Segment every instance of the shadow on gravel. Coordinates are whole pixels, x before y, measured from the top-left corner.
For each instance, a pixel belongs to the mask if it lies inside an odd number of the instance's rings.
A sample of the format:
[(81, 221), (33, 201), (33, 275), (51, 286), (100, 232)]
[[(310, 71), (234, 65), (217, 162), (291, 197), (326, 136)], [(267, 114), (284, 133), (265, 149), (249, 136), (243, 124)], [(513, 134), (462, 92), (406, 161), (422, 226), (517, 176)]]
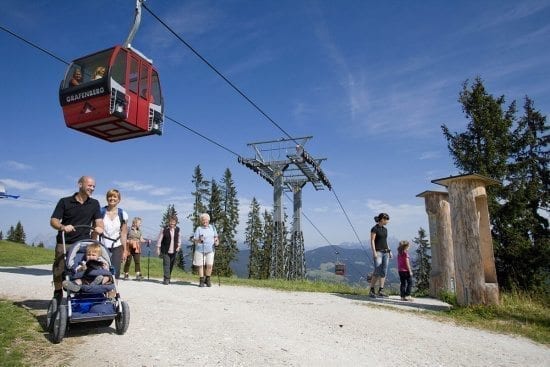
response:
[[(116, 334), (116, 331), (114, 327), (114, 320), (104, 320), (100, 321), (91, 321), (79, 323), (68, 323), (65, 338), (87, 336), (85, 335), (104, 334)], [(47, 310), (49, 305), (50, 299), (46, 300), (40, 300), (28, 299), (23, 301), (13, 302), (15, 306), (23, 308), (29, 311), (35, 318), (40, 326), (43, 337), (49, 341), (51, 341), (49, 331), (47, 327)]]
[(412, 301), (403, 301), (398, 298), (388, 297), (390, 298), (372, 298), (367, 296), (363, 296), (340, 294), (333, 294), (340, 297), (362, 302), (402, 309), (408, 310), (431, 311), (446, 311), (450, 310), (452, 306), (439, 300), (428, 298), (416, 298)]
[(32, 267), (26, 267), (23, 266), (19, 267), (4, 267), (0, 268), (0, 272), (11, 273), (19, 274), (32, 275), (38, 276), (51, 275), (52, 273), (51, 269), (40, 269)]
[[(67, 328), (63, 340), (66, 341), (70, 340), (72, 338), (77, 338), (90, 335), (103, 334), (116, 334), (116, 331), (114, 327), (114, 321), (111, 320), (105, 321), (92, 321), (81, 323), (77, 323), (67, 324)], [(43, 322), (40, 323), (42, 328), (44, 338), (49, 341), (52, 342), (51, 336), (49, 332), (46, 327), (46, 315), (43, 315)], [(108, 321), (112, 321), (113, 325), (107, 323)]]
[[(169, 285), (168, 286), (174, 285), (195, 286), (197, 285), (193, 283), (188, 281), (178, 280), (171, 280)], [(144, 279), (138, 282), (149, 283), (158, 284), (163, 286), (167, 286), (163, 284), (163, 280), (155, 279)], [(136, 280), (126, 280), (123, 282), (137, 282)]]

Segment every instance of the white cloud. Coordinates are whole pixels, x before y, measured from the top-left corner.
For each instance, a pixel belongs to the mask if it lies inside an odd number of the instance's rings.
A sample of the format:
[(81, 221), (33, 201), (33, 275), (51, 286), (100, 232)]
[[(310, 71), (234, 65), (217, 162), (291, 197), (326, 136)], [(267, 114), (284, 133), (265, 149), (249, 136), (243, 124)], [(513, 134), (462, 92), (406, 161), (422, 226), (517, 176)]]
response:
[(8, 207), (30, 209), (34, 210), (39, 209), (48, 209), (53, 211), (53, 207), (54, 203), (49, 201), (43, 200), (32, 199), (26, 198), (22, 196), (18, 199), (10, 200), (3, 200), (5, 199), (0, 200), (0, 208), (3, 206)]
[(168, 195), (174, 192), (175, 190), (174, 188), (162, 187), (158, 187), (150, 184), (146, 184), (135, 181), (115, 181), (114, 184), (119, 187), (121, 191), (146, 192), (150, 195), (157, 196), (163, 196)]
[(309, 106), (305, 103), (300, 101), (300, 102), (296, 101), (298, 102), (294, 102), (294, 105), (291, 112), (294, 120), (299, 122), (305, 119), (309, 116), (316, 112), (316, 110), (310, 106)]
[(374, 216), (380, 213), (387, 213), (390, 217), (389, 228), (389, 235), (401, 239), (411, 239), (416, 236), (419, 228), (421, 227), (428, 231), (427, 224), (428, 220), (424, 205), (419, 205), (401, 204), (395, 205), (374, 199), (368, 199), (366, 203), (366, 207), (371, 210), (372, 216), (372, 225), (374, 225)]
[(72, 194), (74, 192), (70, 190), (59, 189), (55, 188), (41, 188), (37, 191), (44, 196), (55, 198), (59, 198), (67, 196)]
[(312, 211), (316, 213), (325, 213), (329, 212), (329, 207), (325, 206), (321, 207), (317, 207), (313, 208), (313, 210)]
[[(0, 178), (0, 179), (4, 184), (7, 191), (15, 194), (16, 191), (19, 191), (17, 194), (28, 200), (52, 202), (46, 199), (56, 199), (69, 195), (73, 193), (72, 189), (65, 189), (46, 187), (46, 184), (36, 181), (27, 182), (8, 178)], [(32, 198), (20, 191), (32, 191), (31, 192)]]
[(10, 169), (18, 171), (28, 170), (32, 169), (32, 166), (28, 165), (27, 164), (11, 160), (9, 160), (1, 163), (0, 162), (0, 166)]
[(503, 26), (510, 27), (509, 23), (521, 20), (539, 12), (549, 6), (548, 2), (544, 0), (538, 1), (525, 1), (511, 2), (512, 6), (496, 15), (492, 13), (490, 14), (481, 14), (477, 17), (476, 22), (465, 26), (462, 28), (462, 32), (467, 33), (473, 32), (474, 33), (482, 32), (488, 29)]
[(124, 197), (121, 203), (121, 207), (128, 211), (137, 211), (135, 210), (144, 211), (151, 211), (153, 210), (158, 211), (162, 211), (166, 210), (167, 206), (156, 203), (151, 202), (144, 200), (131, 197)]
[(230, 75), (234, 76), (238, 74), (242, 74), (250, 71), (251, 70), (255, 69), (259, 66), (269, 63), (273, 60), (273, 56), (269, 50), (263, 50), (259, 51), (255, 50), (255, 52), (249, 55), (247, 55), (239, 62), (235, 63), (230, 66), (225, 68), (224, 73), (226, 75)]
[[(356, 71), (351, 67), (330, 34), (320, 11), (314, 8), (311, 13), (314, 14), (316, 35), (334, 66), (333, 70), (340, 82), (343, 94), (341, 98), (344, 109), (349, 117), (343, 119), (342, 126), (348, 136), (353, 131), (351, 135), (361, 139), (366, 135), (397, 134), (401, 135), (410, 134), (421, 135), (431, 133), (440, 125), (433, 121), (440, 121), (442, 117), (447, 115), (449, 103), (442, 103), (442, 96), (446, 98), (446, 93), (450, 86), (460, 85), (455, 75), (449, 78), (438, 75), (433, 75), (433, 66), (443, 62), (450, 55), (416, 55), (390, 67), (376, 69), (376, 74), (369, 73), (362, 64)], [(400, 82), (387, 85), (387, 80), (394, 79), (398, 75), (404, 75)], [(426, 72), (431, 75), (419, 82), (420, 72)], [(411, 75), (417, 76), (411, 80)], [(371, 91), (376, 88), (376, 93)], [(453, 99), (452, 104), (456, 103)]]
[(426, 152), (422, 152), (419, 158), (421, 160), (427, 160), (436, 159), (440, 157), (440, 152), (438, 151), (428, 151)]
[(6, 188), (6, 189), (11, 188), (19, 190), (28, 190), (35, 189), (39, 188), (43, 186), (41, 183), (37, 182), (25, 182), (7, 178), (0, 178), (0, 182), (1, 181), (5, 184)]
[(530, 33), (518, 35), (515, 39), (507, 40), (506, 46), (513, 49), (525, 46), (530, 46), (537, 43), (546, 43), (549, 37), (550, 31), (550, 25), (547, 25)]
[[(189, 2), (172, 7), (169, 13), (159, 15), (170, 28), (187, 42), (194, 46), (190, 39), (209, 32), (217, 27), (223, 20), (224, 16), (219, 7), (212, 4), (207, 1)], [(163, 27), (152, 26), (147, 28), (148, 32), (140, 32), (143, 34), (147, 44), (153, 45), (156, 50), (155, 55), (162, 51), (164, 60), (169, 59), (176, 60), (176, 63), (185, 58), (189, 57), (189, 53), (181, 53), (181, 47), (184, 47), (181, 42)], [(199, 52), (205, 51), (203, 50), (196, 50)]]

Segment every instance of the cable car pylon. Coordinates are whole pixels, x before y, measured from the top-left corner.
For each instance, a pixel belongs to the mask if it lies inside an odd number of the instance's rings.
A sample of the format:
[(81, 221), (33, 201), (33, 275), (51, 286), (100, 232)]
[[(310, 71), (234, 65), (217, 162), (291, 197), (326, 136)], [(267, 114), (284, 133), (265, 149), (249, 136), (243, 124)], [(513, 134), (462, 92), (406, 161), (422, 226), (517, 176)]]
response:
[[(304, 242), (300, 216), (302, 205), (302, 188), (310, 181), (316, 190), (322, 190), (326, 187), (331, 189), (330, 182), (319, 166), (325, 158), (318, 159), (314, 158), (302, 148), (312, 136), (305, 137), (284, 139), (251, 143), (247, 144), (255, 150), (254, 158), (239, 157), (238, 161), (256, 173), (274, 187), (274, 196), (273, 233), (272, 237), (270, 278), (303, 279), (306, 273), (304, 250)], [(294, 213), (292, 231), (289, 242), (287, 239), (284, 218), (284, 209), (282, 203), (283, 191), (293, 191)]]

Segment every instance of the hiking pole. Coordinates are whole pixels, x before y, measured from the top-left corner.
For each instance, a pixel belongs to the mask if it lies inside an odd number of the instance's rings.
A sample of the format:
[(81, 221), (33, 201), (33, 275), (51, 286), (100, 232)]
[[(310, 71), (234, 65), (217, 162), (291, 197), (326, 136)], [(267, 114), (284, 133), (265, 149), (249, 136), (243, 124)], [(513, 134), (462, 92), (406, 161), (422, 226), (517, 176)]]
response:
[(216, 266), (216, 271), (218, 279), (218, 286), (221, 287), (221, 282), (220, 277), (219, 270)]
[[(219, 270), (216, 265), (215, 270), (216, 268), (216, 272), (218, 279), (218, 286), (221, 287), (221, 283)], [(213, 249), (214, 253), (214, 260), (215, 258), (215, 253), (214, 248), (218, 246), (216, 245), (215, 244)], [(214, 267), (214, 263), (215, 259), (213, 262), (213, 265)], [(219, 246), (219, 243), (218, 244)]]
[[(204, 237), (202, 234), (199, 236), (202, 246), (202, 251), (203, 265), (202, 269), (204, 280), (205, 282), (206, 280), (206, 271), (205, 254)], [(200, 273), (199, 274), (200, 276)]]
[(150, 255), (151, 251), (150, 246), (151, 241), (149, 238), (147, 246), (148, 250), (147, 265), (147, 280), (149, 280), (149, 273), (150, 259)]

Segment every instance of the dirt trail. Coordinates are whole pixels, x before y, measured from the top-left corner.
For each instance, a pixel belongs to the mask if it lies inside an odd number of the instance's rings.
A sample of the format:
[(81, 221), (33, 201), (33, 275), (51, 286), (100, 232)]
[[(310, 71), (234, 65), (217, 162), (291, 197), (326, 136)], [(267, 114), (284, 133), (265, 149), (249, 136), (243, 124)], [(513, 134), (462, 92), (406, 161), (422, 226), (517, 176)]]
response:
[[(430, 308), (446, 307), (443, 303), (433, 300), (416, 301), (405, 306), (396, 298), (373, 302), (369, 299), (329, 294), (279, 291), (214, 284), (212, 288), (199, 288), (194, 284), (178, 281), (166, 287), (156, 280), (140, 282), (121, 280), (120, 293), (130, 306), (131, 319), (128, 331), (124, 336), (117, 335), (113, 328), (72, 328), (61, 344), (52, 346), (68, 364), (81, 367), (100, 366), (352, 366), (548, 366), (550, 362), (550, 348), (522, 338), (496, 334), (432, 320), (417, 313), (401, 312), (396, 306), (420, 311)], [(34, 312), (42, 323), (51, 292), (50, 273), (47, 266), (0, 268), (0, 297), (18, 300)], [(55, 363), (51, 361), (43, 361), (46, 365)], [(377, 304), (389, 307), (371, 307)]]

